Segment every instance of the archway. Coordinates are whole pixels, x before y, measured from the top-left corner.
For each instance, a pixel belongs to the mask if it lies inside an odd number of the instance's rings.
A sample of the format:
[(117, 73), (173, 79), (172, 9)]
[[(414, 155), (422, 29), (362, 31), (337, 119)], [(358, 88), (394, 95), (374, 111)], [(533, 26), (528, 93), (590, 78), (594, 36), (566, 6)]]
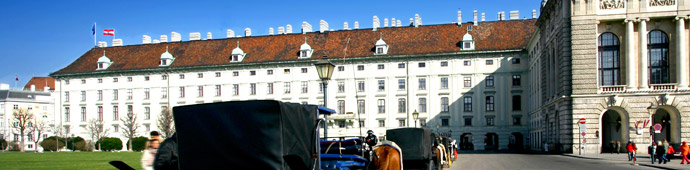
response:
[[(629, 138), (628, 125), (628, 120), (627, 116), (625, 112), (612, 109), (609, 109), (603, 113), (600, 120), (601, 130), (601, 152), (606, 153), (619, 152), (618, 143), (621, 143), (621, 147), (626, 144)], [(623, 152), (623, 149), (619, 150)]]
[(661, 133), (654, 133), (653, 138), (654, 141), (662, 141), (666, 138), (670, 144), (681, 144), (680, 137), (680, 120), (679, 113), (675, 109), (670, 106), (662, 106), (653, 113), (652, 118), (652, 127), (656, 124), (662, 125)]
[(487, 133), (484, 138), (485, 150), (498, 150), (498, 135), (495, 133)]
[(509, 149), (511, 149), (518, 150), (518, 151), (523, 149), (524, 148), (523, 143), (523, 136), (522, 134), (518, 132), (515, 132), (511, 134), (509, 141)]
[(472, 134), (470, 133), (465, 133), (461, 135), (460, 140), (460, 149), (463, 150), (474, 150), (474, 147), (472, 141)]

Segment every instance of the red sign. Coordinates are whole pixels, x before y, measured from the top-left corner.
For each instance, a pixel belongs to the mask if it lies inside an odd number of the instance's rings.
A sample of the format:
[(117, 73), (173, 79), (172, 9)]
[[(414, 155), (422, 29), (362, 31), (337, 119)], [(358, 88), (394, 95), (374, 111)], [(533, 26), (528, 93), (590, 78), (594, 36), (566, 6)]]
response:
[(587, 134), (585, 132), (581, 132), (581, 134), (583, 137)]
[(584, 118), (580, 118), (579, 121), (580, 124), (585, 124), (586, 123), (586, 119)]
[(654, 126), (654, 130), (659, 131), (663, 128), (662, 127), (660, 124), (655, 124)]

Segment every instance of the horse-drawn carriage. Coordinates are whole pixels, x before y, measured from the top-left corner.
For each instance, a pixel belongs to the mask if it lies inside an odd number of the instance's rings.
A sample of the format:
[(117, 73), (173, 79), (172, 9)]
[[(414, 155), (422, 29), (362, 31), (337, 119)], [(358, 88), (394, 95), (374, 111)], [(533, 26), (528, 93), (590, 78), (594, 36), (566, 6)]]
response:
[(416, 169), (431, 170), (442, 169), (441, 164), (444, 156), (441, 150), (438, 150), (439, 142), (436, 134), (432, 133), (430, 129), (422, 128), (401, 128), (397, 129), (390, 129), (386, 131), (386, 136), (387, 140), (395, 142), (400, 147), (402, 151), (403, 169)]

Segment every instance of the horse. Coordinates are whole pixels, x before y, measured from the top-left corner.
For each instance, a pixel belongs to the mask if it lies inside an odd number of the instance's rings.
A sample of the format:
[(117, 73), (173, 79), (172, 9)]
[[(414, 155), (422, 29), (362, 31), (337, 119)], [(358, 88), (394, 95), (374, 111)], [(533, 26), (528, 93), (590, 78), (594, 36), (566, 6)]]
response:
[(403, 170), (402, 161), (402, 154), (399, 146), (391, 141), (382, 141), (382, 144), (378, 145), (373, 149), (375, 154), (372, 159), (370, 164), (374, 166), (369, 169), (377, 170)]
[(436, 159), (438, 162), (437, 166), (439, 170), (442, 170), (444, 167), (444, 165), (447, 165), (447, 160), (448, 162), (446, 151), (445, 153), (445, 148), (443, 144), (439, 144), (434, 148), (436, 155)]

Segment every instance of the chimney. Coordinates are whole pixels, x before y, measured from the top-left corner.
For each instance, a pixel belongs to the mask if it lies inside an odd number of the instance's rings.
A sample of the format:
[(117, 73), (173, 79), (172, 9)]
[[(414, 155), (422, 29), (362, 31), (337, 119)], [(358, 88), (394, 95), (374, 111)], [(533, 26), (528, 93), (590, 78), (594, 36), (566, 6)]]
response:
[(197, 40), (201, 40), (201, 36), (199, 32), (194, 32), (189, 34), (189, 39), (190, 41)]
[(473, 12), (473, 21), (475, 26), (478, 25), (478, 12), (479, 11), (475, 10)]
[(303, 20), (302, 27), (302, 33), (305, 34), (309, 32), (312, 32), (312, 27), (308, 22), (304, 21)]
[(419, 27), (421, 24), (421, 19), (419, 15), (420, 14), (415, 14), (414, 19), (414, 25), (415, 27)]
[(113, 39), (112, 46), (122, 46), (123, 44), (123, 40), (121, 39)]
[(505, 12), (503, 11), (499, 12), (498, 13), (498, 20), (501, 21), (505, 20)]
[(393, 18), (392, 17), (390, 26), (392, 27), (396, 27), (396, 20), (397, 19)]
[(320, 32), (322, 33), (329, 30), (329, 28), (328, 23), (324, 20), (320, 20)]
[(227, 32), (226, 37), (227, 38), (231, 38), (235, 37), (235, 34), (233, 30), (231, 29), (227, 29), (226, 34)]
[(145, 44), (150, 44), (151, 42), (151, 37), (146, 35), (143, 35), (142, 39), (142, 43)]
[(413, 18), (410, 18), (409, 21), (409, 26), (413, 26), (414, 25), (414, 21)]
[(286, 34), (291, 34), (292, 32), (292, 26), (289, 24), (287, 24), (286, 27)]
[(181, 41), (181, 34), (180, 34), (176, 32), (171, 32), (171, 42), (177, 42)]
[(349, 27), (348, 22), (344, 22), (343, 27), (344, 30), (349, 30)]
[(278, 34), (285, 34), (285, 30), (284, 27), (278, 27)]
[(457, 13), (458, 14), (457, 19), (458, 23), (456, 24), (461, 25), (462, 25), (462, 13), (459, 9)]
[(388, 18), (385, 18), (384, 21), (384, 27), (389, 27), (389, 23), (388, 20), (389, 22)]
[(161, 35), (160, 37), (160, 41), (163, 42), (168, 42), (168, 38), (167, 35)]
[(355, 21), (354, 24), (354, 29), (359, 29), (359, 25), (358, 21)]
[(103, 41), (98, 41), (98, 47), (103, 47), (101, 48), (106, 47), (107, 47), (107, 42)]
[(378, 27), (380, 27), (380, 22), (378, 17), (377, 16), (373, 16), (373, 29), (374, 31), (377, 30)]
[(519, 18), (519, 11), (515, 10), (516, 11), (510, 11), (510, 20), (518, 20)]
[(35, 86), (36, 85), (31, 85), (30, 87), (30, 91), (36, 91)]
[(274, 34), (274, 30), (271, 26), (269, 29), (269, 35), (273, 35)]
[(251, 29), (249, 28), (245, 28), (245, 37), (247, 37), (251, 36)]
[(156, 39), (155, 40), (154, 38), (153, 43), (156, 44), (160, 43), (160, 41)]
[(537, 14), (536, 10), (533, 9), (532, 12), (532, 19), (536, 19), (537, 18)]
[(485, 19), (485, 13), (481, 13), (481, 22), (485, 22), (486, 17)]
[(402, 26), (401, 21), (402, 20), (397, 20), (396, 23), (397, 21), (396, 25), (397, 23), (397, 27), (401, 27)]

